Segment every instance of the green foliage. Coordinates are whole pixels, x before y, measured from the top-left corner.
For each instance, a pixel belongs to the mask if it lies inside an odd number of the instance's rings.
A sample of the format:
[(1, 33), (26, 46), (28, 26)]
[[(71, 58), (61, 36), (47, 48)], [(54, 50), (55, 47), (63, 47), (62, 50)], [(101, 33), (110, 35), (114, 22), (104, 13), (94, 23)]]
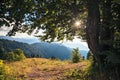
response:
[[(28, 32), (28, 34), (31, 34), (37, 27), (38, 29), (37, 31), (36, 29), (36, 33), (40, 31), (38, 30), (41, 29), (45, 30), (44, 31), (45, 36), (40, 34), (39, 38), (40, 37), (42, 36), (41, 40), (50, 41), (52, 41), (56, 39), (59, 40), (63, 40), (65, 37), (71, 40), (77, 32), (77, 35), (81, 34), (82, 32), (85, 37), (85, 32), (83, 27), (85, 24), (83, 23), (87, 21), (85, 20), (87, 13), (85, 13), (85, 1), (83, 0), (68, 1), (60, 0), (50, 0), (52, 1), (47, 0), (43, 1), (35, 0), (27, 0), (19, 1), (19, 2), (16, 0), (11, 0), (9, 1), (2, 1), (0, 4), (1, 7), (0, 8), (1, 12), (0, 10), (1, 21), (0, 19), (1, 24), (0, 27), (5, 24), (5, 25), (10, 26), (11, 23), (15, 23), (13, 25), (14, 28), (7, 34), (11, 35), (15, 35), (15, 32), (19, 31), (24, 32)], [(76, 20), (80, 20), (78, 19), (82, 19), (81, 22), (81, 29), (77, 28), (76, 27), (74, 24)], [(7, 7), (10, 6), (12, 7)], [(24, 23), (26, 24), (21, 24)]]
[(18, 61), (22, 60), (26, 58), (22, 50), (18, 49), (17, 49), (12, 52), (6, 53), (5, 55), (5, 59), (3, 60), (14, 61)]
[(19, 61), (25, 59), (26, 58), (22, 50), (18, 49), (17, 49), (13, 52), (17, 55), (15, 55), (17, 61), (18, 60)]
[(73, 63), (76, 63), (80, 61), (81, 57), (80, 52), (79, 54), (79, 49), (77, 48), (73, 50), (72, 53), (71, 59)]
[(117, 50), (119, 50), (120, 48), (120, 30), (119, 29), (115, 31), (114, 36), (114, 40), (113, 47)]
[(4, 64), (2, 59), (1, 61), (0, 59), (0, 80), (15, 80), (14, 77), (11, 76), (12, 72), (11, 68)]
[(89, 51), (87, 55), (87, 59), (89, 60), (93, 60), (93, 55), (91, 51)]
[(15, 56), (16, 54), (14, 52), (10, 52), (6, 54), (6, 60), (11, 61), (15, 61)]
[(69, 72), (66, 72), (67, 79), (70, 80), (89, 80), (88, 76), (89, 74), (88, 70), (75, 69), (73, 69)]
[(120, 54), (119, 56), (120, 50), (118, 53), (116, 49), (116, 51), (112, 50), (114, 51), (106, 51), (105, 53), (106, 57), (105, 62), (106, 60), (106, 64), (120, 64)]

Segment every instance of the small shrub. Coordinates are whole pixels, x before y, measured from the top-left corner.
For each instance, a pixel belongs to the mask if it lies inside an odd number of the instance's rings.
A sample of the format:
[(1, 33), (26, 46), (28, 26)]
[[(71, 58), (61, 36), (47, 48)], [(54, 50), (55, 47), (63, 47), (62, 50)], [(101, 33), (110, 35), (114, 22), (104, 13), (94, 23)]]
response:
[(88, 74), (89, 74), (87, 70), (75, 69), (71, 70), (71, 71), (66, 73), (67, 79), (70, 80), (88, 80)]

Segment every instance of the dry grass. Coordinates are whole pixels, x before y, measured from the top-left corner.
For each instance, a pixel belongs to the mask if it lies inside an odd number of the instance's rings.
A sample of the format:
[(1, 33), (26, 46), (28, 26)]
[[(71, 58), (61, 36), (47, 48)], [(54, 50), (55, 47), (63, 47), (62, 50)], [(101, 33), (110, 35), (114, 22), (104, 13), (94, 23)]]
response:
[(66, 78), (65, 77), (64, 73), (71, 70), (71, 69), (78, 68), (76, 69), (80, 68), (84, 68), (82, 69), (86, 68), (86, 65), (90, 62), (85, 61), (78, 63), (73, 64), (66, 61), (52, 60), (40, 58), (28, 58), (22, 61), (19, 61), (15, 62), (7, 63), (8, 66), (12, 68), (13, 72), (13, 76), (15, 76), (20, 79), (25, 80), (65, 80), (62, 78)]

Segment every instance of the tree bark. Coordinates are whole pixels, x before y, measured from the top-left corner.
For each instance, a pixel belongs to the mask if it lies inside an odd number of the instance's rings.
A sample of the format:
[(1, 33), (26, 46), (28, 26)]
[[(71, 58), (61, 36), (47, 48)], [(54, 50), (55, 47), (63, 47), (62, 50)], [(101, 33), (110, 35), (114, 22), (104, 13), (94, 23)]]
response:
[[(87, 7), (88, 11), (87, 22), (86, 33), (88, 45), (93, 54), (94, 54), (95, 60), (97, 60), (98, 63), (102, 64), (106, 61), (104, 61), (106, 57), (105, 51), (110, 51), (112, 49), (114, 36), (114, 29), (112, 27), (112, 20), (111, 5), (111, 0), (101, 1), (102, 3), (102, 7), (101, 12), (102, 12), (101, 16), (100, 16), (99, 0), (90, 0), (92, 1), (87, 0)], [(101, 17), (102, 22), (101, 20), (100, 22), (100, 18)]]
[(97, 60), (97, 62), (100, 62), (99, 53), (100, 52), (99, 49), (99, 30), (100, 16), (99, 5), (99, 1), (97, 0), (87, 0), (87, 7), (88, 11), (87, 22), (86, 30), (86, 34), (88, 45), (93, 54), (94, 54), (95, 60)]

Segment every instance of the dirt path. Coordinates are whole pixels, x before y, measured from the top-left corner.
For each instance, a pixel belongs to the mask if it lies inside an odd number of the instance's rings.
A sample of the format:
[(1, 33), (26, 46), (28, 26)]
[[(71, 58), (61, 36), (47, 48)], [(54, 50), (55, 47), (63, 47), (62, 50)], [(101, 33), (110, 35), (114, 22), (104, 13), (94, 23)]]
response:
[(70, 71), (72, 69), (78, 69), (86, 66), (86, 63), (84, 62), (80, 62), (82, 63), (69, 64), (56, 66), (52, 68), (49, 70), (40, 70), (39, 68), (33, 67), (32, 66), (32, 71), (28, 74), (26, 79), (24, 80), (63, 80), (64, 77), (65, 79), (65, 72)]

